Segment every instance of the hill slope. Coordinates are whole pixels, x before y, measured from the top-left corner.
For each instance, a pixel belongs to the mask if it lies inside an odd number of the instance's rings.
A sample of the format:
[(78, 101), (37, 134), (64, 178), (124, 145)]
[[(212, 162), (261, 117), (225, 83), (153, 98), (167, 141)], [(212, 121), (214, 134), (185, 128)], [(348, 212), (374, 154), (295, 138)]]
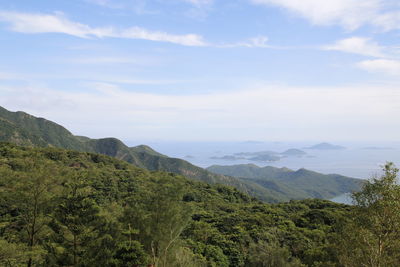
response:
[(92, 139), (82, 136), (76, 136), (62, 126), (42, 118), (38, 118), (23, 112), (12, 112), (0, 107), (0, 142), (9, 142), (25, 146), (55, 147), (86, 152), (98, 153), (114, 157), (130, 163), (138, 167), (150, 170), (161, 170), (183, 175), (189, 178), (213, 184), (222, 184), (232, 186), (246, 193), (268, 202), (277, 202), (285, 200), (278, 198), (269, 190), (250, 181), (245, 181), (235, 178), (209, 172), (186, 161), (181, 159), (167, 157), (144, 145), (133, 147), (128, 147), (121, 141), (115, 138)]
[(253, 164), (241, 164), (243, 165), (223, 166), (214, 165), (206, 169), (215, 173), (232, 176), (244, 179), (276, 191), (281, 193), (281, 197), (290, 197), (294, 199), (311, 198), (322, 198), (329, 199), (335, 196), (345, 193), (359, 190), (363, 183), (363, 180), (357, 179), (335, 174), (331, 174), (327, 175), (304, 169), (300, 169), (295, 171), (285, 168), (277, 168), (269, 166), (261, 168)]
[[(26, 266), (29, 261), (35, 266), (147, 266), (163, 260), (166, 266), (219, 266), (224, 267), (259, 266), (278, 260), (280, 266), (334, 266), (336, 259), (328, 242), (331, 235), (335, 233), (335, 223), (346, 217), (350, 207), (322, 200), (309, 200), (278, 204), (266, 204), (251, 198), (235, 189), (220, 185), (212, 185), (187, 179), (179, 175), (162, 172), (150, 172), (109, 156), (54, 148), (38, 148), (22, 147), (7, 143), (0, 143), (0, 266)], [(271, 262), (271, 251), (274, 257)]]

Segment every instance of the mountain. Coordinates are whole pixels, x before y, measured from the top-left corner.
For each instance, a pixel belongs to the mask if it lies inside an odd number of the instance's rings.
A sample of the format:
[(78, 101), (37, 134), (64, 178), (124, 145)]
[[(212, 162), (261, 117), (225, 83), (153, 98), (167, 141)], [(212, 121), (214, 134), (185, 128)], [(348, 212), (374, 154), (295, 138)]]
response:
[(258, 184), (219, 174), (215, 174), (181, 159), (168, 157), (159, 153), (148, 146), (142, 145), (134, 147), (128, 147), (121, 141), (115, 138), (92, 139), (84, 136), (76, 136), (62, 126), (43, 118), (38, 118), (24, 112), (12, 112), (0, 107), (0, 142), (8, 142), (24, 146), (51, 147), (55, 147), (85, 152), (98, 153), (114, 157), (121, 160), (128, 162), (138, 167), (153, 171), (160, 170), (183, 175), (189, 178), (206, 182), (212, 184), (221, 184), (232, 186), (261, 200), (269, 202), (278, 202), (284, 200), (272, 196), (268, 190)]
[(0, 143), (0, 266), (28, 266), (30, 261), (32, 266), (149, 266), (166, 258), (161, 266), (210, 266), (233, 267), (256, 266), (337, 266), (331, 243), (326, 243), (335, 238), (336, 223), (349, 216), (351, 207), (324, 200), (311, 199), (277, 204), (263, 203), (233, 188), (190, 180), (183, 176), (159, 171), (153, 172), (138, 168), (126, 162), (105, 155), (67, 150), (51, 147), (41, 148), (23, 147), (8, 143)]
[(305, 169), (301, 169), (294, 171), (287, 168), (278, 168), (269, 166), (261, 168), (253, 164), (241, 164), (243, 165), (223, 166), (215, 165), (206, 169), (214, 173), (232, 176), (244, 179), (252, 182), (277, 192), (276, 197), (292, 199), (319, 198), (329, 199), (339, 195), (353, 191), (358, 191), (363, 184), (363, 180), (341, 176), (343, 175), (331, 174), (327, 175)]
[(301, 157), (307, 154), (307, 153), (299, 149), (296, 149), (292, 148), (280, 153), (278, 152), (272, 151), (268, 151), (246, 152), (242, 152), (236, 153), (232, 155), (227, 155), (220, 157), (210, 157), (210, 159), (225, 160), (241, 160), (243, 159), (251, 161), (266, 162), (278, 161), (283, 157)]
[(285, 156), (293, 156), (300, 157), (306, 155), (307, 153), (302, 150), (298, 149), (291, 148), (293, 149), (289, 149), (281, 153), (280, 154), (280, 155)]
[(321, 144), (317, 144), (310, 147), (306, 147), (305, 149), (322, 150), (339, 150), (346, 149), (345, 147), (337, 145), (333, 145), (329, 143), (319, 143)]

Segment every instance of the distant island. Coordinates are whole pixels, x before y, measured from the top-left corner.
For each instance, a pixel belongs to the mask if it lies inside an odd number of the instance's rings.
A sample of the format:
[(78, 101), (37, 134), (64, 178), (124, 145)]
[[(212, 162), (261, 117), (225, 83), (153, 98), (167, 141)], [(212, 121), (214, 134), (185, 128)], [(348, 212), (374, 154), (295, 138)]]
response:
[(283, 158), (286, 157), (301, 157), (307, 155), (307, 153), (302, 150), (293, 148), (292, 148), (282, 152), (269, 151), (247, 152), (242, 152), (236, 153), (232, 155), (227, 155), (219, 157), (217, 156), (210, 157), (210, 159), (225, 160), (245, 160), (261, 162), (269, 162), (278, 161)]
[(247, 160), (256, 161), (260, 161), (267, 162), (278, 161), (282, 158), (280, 156), (268, 154), (262, 154), (264, 155), (260, 155), (253, 157), (252, 157)]
[(307, 153), (302, 150), (298, 149), (297, 149), (291, 148), (293, 149), (289, 149), (281, 153), (280, 154), (284, 156), (295, 156), (300, 157), (306, 155)]
[(253, 140), (250, 140), (242, 142), (242, 144), (264, 144), (264, 142), (260, 141)]
[(306, 149), (321, 150), (341, 150), (346, 149), (345, 147), (324, 142), (325, 143), (321, 143), (308, 147), (304, 148)]
[(364, 150), (392, 150), (395, 148), (389, 147), (382, 147), (370, 146), (372, 147), (367, 147), (361, 148)]
[(235, 160), (246, 159), (242, 157), (237, 157), (233, 155), (224, 155), (226, 156), (222, 156), (220, 157), (216, 156), (210, 157), (210, 159), (225, 160)]

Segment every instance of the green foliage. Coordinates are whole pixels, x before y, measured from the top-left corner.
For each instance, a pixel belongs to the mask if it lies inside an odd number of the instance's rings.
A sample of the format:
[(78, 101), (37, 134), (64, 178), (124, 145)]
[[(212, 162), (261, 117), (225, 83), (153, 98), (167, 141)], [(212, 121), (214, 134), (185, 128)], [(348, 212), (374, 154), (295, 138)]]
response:
[(131, 241), (125, 241), (119, 244), (116, 251), (115, 258), (115, 262), (117, 266), (123, 267), (140, 266), (144, 266), (149, 262), (150, 262), (146, 253), (145, 252), (141, 243), (135, 240)]
[(154, 173), (155, 175), (150, 178), (146, 187), (141, 189), (138, 193), (127, 200), (128, 206), (124, 214), (124, 219), (129, 224), (135, 225), (138, 230), (137, 238), (144, 246), (148, 254), (152, 255), (153, 263), (157, 266), (171, 266), (170, 262), (174, 262), (174, 255), (170, 252), (175, 250), (179, 242), (181, 234), (189, 222), (191, 213), (189, 206), (185, 204), (182, 200), (184, 193), (184, 181), (178, 177), (164, 173)]
[[(30, 148), (0, 143), (0, 241), (14, 249), (0, 248), (0, 260), (14, 265), (51, 266), (145, 266), (150, 263), (159, 266), (253, 266), (266, 261), (273, 265), (299, 266), (299, 262), (308, 266), (327, 266), (337, 263), (336, 254), (329, 242), (335, 235), (336, 224), (349, 214), (351, 207), (322, 200), (308, 200), (277, 204), (265, 204), (242, 193), (234, 188), (197, 182), (178, 175), (162, 172), (150, 172), (114, 158), (102, 155), (50, 148)], [(35, 217), (35, 227), (31, 227)]]
[(341, 235), (338, 241), (339, 258), (342, 263), (347, 266), (397, 266), (400, 261), (400, 186), (397, 182), (397, 174), (399, 170), (394, 167), (393, 163), (388, 163), (383, 167), (384, 175), (367, 182), (361, 191), (353, 194), (353, 199), (355, 207), (351, 215), (350, 219), (346, 222), (341, 230)]
[(272, 242), (268, 243), (261, 241), (257, 243), (251, 243), (249, 247), (248, 258), (246, 266), (253, 267), (296, 267), (305, 266), (297, 259), (292, 259), (290, 253), (288, 249), (284, 247), (280, 247), (279, 244)]
[(285, 168), (279, 168), (268, 166), (262, 168), (252, 164), (242, 164), (241, 165), (223, 166), (215, 165), (206, 169), (212, 172), (219, 174), (232, 176), (243, 179), (247, 182), (252, 182), (261, 186), (270, 191), (274, 197), (283, 201), (288, 201), (292, 199), (320, 198), (329, 199), (342, 194), (354, 191), (359, 191), (364, 182), (360, 179), (356, 179), (334, 174), (328, 175), (323, 174), (304, 169), (300, 169), (295, 171)]

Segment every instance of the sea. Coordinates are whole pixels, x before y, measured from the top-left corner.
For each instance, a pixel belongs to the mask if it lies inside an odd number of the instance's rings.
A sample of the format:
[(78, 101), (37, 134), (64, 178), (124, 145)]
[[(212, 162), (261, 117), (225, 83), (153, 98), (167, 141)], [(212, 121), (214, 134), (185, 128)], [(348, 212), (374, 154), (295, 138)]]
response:
[[(265, 166), (284, 167), (294, 170), (302, 168), (326, 174), (338, 174), (355, 178), (366, 179), (378, 176), (382, 174), (382, 166), (387, 162), (393, 162), (400, 168), (400, 142), (329, 142), (330, 144), (343, 146), (345, 149), (325, 150), (308, 149), (308, 148), (321, 142), (272, 142), (250, 141), (226, 142), (187, 142), (165, 141), (149, 141), (145, 142), (131, 141), (125, 142), (130, 146), (135, 146), (141, 144), (145, 144), (151, 147), (157, 151), (170, 157), (180, 158), (200, 167), (206, 168), (212, 165), (220, 165), (253, 164), (263, 167)], [(297, 156), (283, 157), (278, 161), (252, 161), (244, 159), (217, 159), (222, 157), (244, 152), (274, 151), (280, 153), (292, 148), (303, 150), (307, 154), (303, 156)], [(348, 203), (348, 196), (343, 195), (343, 201), (339, 199), (338, 202), (343, 202)]]

